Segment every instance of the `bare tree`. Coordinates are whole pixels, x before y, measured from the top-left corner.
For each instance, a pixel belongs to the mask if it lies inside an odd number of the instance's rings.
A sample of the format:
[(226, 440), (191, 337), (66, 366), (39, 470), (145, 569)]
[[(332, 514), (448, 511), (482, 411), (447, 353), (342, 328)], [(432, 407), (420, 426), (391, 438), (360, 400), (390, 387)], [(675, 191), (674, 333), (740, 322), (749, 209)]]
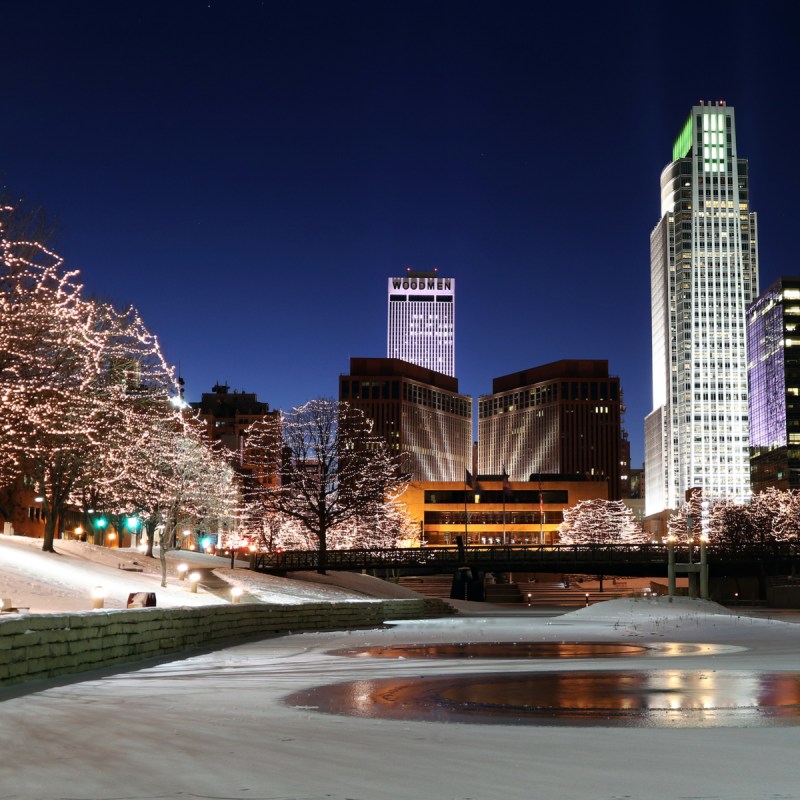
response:
[(374, 535), (376, 522), (385, 503), (401, 491), (404, 484), (382, 438), (373, 434), (372, 425), (360, 409), (355, 409), (348, 404), (326, 399), (316, 399), (282, 416), (279, 435), (258, 421), (248, 430), (248, 442), (254, 453), (260, 451), (267, 464), (279, 465), (280, 482), (265, 485), (259, 490), (258, 499), (265, 514), (295, 521), (304, 533), (311, 547), (319, 551), (318, 571), (325, 573), (330, 537), (338, 530), (364, 523), (364, 536)]

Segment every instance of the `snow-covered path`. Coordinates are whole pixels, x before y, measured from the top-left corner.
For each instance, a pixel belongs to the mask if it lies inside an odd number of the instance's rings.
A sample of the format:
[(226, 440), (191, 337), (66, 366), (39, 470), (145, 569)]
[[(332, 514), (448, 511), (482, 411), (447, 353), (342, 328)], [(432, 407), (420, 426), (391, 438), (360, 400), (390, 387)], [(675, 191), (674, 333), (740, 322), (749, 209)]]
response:
[[(528, 800), (532, 798), (666, 800), (684, 798), (762, 800), (800, 798), (800, 728), (624, 729), (433, 723), (344, 717), (285, 705), (281, 700), (289, 693), (318, 685), (381, 676), (409, 677), (494, 671), (645, 669), (800, 670), (800, 625), (728, 615), (712, 605), (613, 601), (552, 619), (527, 617), (462, 618), (401, 624), (382, 630), (283, 636), (142, 669), (49, 688), (0, 702), (0, 798), (111, 800), (154, 800), (158, 798), (214, 798), (260, 800)], [(350, 658), (325, 654), (333, 648), (408, 642), (515, 641), (562, 641), (702, 642), (730, 645), (723, 653), (711, 656), (560, 661), (399, 660)]]

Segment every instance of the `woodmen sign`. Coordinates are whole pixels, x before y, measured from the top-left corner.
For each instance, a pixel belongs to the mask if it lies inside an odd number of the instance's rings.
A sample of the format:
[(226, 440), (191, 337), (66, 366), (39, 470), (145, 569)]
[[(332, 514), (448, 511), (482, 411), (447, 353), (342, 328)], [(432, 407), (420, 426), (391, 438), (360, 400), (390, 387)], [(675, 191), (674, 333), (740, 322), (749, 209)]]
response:
[(389, 279), (389, 289), (396, 291), (400, 290), (411, 291), (439, 291), (452, 292), (453, 279), (449, 278), (431, 277), (407, 277), (397, 277)]

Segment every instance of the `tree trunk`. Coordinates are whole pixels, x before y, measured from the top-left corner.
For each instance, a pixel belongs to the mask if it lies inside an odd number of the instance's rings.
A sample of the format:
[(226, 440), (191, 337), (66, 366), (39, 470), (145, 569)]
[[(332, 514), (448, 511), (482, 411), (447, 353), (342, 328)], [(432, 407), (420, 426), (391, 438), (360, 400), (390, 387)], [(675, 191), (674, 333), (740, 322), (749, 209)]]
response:
[(54, 547), (54, 543), (56, 523), (56, 519), (52, 512), (46, 515), (44, 536), (42, 550), (46, 552), (55, 552)]
[(327, 561), (327, 540), (326, 531), (322, 531), (319, 535), (318, 563), (317, 568), (317, 574), (326, 575)]
[(42, 511), (45, 521), (45, 526), (42, 550), (46, 552), (55, 552), (54, 547), (54, 542), (56, 530), (56, 525), (58, 520), (59, 514), (57, 507), (56, 495), (54, 490), (52, 500), (48, 500), (46, 490), (42, 490), (42, 495), (43, 499), (42, 504)]
[(160, 541), (159, 553), (161, 568), (161, 584), (162, 588), (167, 588), (167, 561), (166, 557), (167, 553), (171, 549), (171, 544), (174, 540), (177, 528), (177, 520), (168, 519), (161, 536)]
[(163, 534), (160, 547), (161, 581), (161, 588), (167, 588), (167, 564), (166, 557), (167, 549), (164, 544), (164, 537)]
[(146, 544), (147, 546), (145, 555), (153, 559), (154, 533), (156, 525), (152, 518), (146, 525), (145, 529), (146, 533)]

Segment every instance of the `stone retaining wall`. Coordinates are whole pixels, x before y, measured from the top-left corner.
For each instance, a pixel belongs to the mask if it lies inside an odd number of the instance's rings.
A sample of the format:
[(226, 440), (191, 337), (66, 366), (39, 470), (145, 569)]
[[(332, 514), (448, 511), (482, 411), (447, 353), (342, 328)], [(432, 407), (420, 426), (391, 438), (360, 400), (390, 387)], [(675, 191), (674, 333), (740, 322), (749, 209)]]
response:
[(338, 630), (379, 627), (387, 620), (423, 618), (455, 613), (446, 602), (430, 598), (345, 602), (322, 602), (297, 605), (237, 604), (188, 608), (151, 608), (95, 611), (66, 614), (11, 615), (0, 617), (0, 686), (69, 674), (142, 660), (255, 637), (309, 631)]

